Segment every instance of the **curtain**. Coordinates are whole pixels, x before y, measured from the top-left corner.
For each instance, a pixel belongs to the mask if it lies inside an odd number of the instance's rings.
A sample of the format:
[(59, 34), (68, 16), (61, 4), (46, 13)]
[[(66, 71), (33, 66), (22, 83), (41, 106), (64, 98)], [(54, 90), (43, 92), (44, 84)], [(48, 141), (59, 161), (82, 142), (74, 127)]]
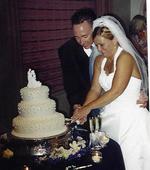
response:
[(72, 31), (70, 19), (71, 16), (75, 10), (84, 7), (89, 7), (95, 9), (95, 0), (36, 0), (27, 0), (23, 1), (18, 0), (18, 8), (20, 28), (21, 50), (21, 54), (23, 61), (23, 65), (25, 76), (26, 81), (26, 73), (29, 68), (34, 69), (37, 75), (38, 79), (44, 84), (50, 87), (52, 94), (63, 90), (63, 86), (62, 73), (60, 62), (58, 56), (58, 48), (66, 41), (72, 36)]
[(100, 16), (111, 12), (111, 4), (113, 0), (96, 0), (96, 6), (97, 16)]

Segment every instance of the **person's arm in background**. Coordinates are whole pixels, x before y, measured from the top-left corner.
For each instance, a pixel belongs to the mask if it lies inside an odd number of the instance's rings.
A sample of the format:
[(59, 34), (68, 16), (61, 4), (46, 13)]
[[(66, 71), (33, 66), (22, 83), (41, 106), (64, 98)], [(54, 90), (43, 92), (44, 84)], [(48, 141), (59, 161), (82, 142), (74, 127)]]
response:
[(147, 39), (143, 38), (139, 38), (138, 35), (132, 35), (131, 38), (132, 43), (133, 43), (136, 48), (140, 53), (143, 57), (146, 56), (147, 56)]
[[(147, 57), (147, 39), (144, 39), (143, 43), (142, 44), (142, 40), (137, 37), (139, 36), (135, 35), (132, 35), (131, 38), (132, 43), (133, 43), (136, 48), (140, 53), (143, 57)], [(144, 108), (147, 107), (148, 103), (148, 98), (147, 94), (143, 91), (141, 90), (139, 98), (137, 101), (137, 104), (141, 105), (139, 106)], [(147, 58), (143, 58), (143, 59), (147, 61)]]

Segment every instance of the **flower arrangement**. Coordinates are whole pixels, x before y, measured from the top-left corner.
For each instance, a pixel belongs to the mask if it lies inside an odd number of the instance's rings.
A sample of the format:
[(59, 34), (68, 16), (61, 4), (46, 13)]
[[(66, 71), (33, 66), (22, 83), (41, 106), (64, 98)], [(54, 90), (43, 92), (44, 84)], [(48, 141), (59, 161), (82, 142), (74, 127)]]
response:
[(86, 143), (85, 139), (84, 141), (82, 137), (78, 136), (77, 136), (76, 140), (74, 140), (70, 143), (69, 144), (69, 148), (67, 149), (62, 146), (58, 148), (56, 148), (51, 152), (50, 157), (50, 158), (55, 159), (60, 158), (64, 159), (68, 159), (69, 157), (69, 156), (77, 154), (80, 150), (86, 147)]

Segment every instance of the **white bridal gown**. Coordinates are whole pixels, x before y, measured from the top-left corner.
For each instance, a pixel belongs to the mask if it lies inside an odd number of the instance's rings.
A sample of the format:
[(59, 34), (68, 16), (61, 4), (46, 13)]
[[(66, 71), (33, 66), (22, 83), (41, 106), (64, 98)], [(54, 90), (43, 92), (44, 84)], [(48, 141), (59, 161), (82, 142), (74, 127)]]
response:
[[(125, 162), (126, 170), (150, 170), (150, 113), (144, 108), (140, 108), (136, 103), (137, 99), (139, 98), (140, 92), (141, 80), (134, 77), (131, 77), (127, 87), (123, 93), (111, 103), (105, 106), (104, 110), (101, 114), (102, 118), (102, 131), (105, 131), (108, 135), (108, 136), (116, 141), (120, 144)], [(123, 49), (119, 46), (114, 57), (114, 72), (107, 75), (105, 74), (104, 67), (107, 59), (106, 58), (102, 60), (101, 74), (99, 78), (99, 81), (104, 90), (107, 91), (111, 88), (113, 78), (116, 67), (116, 61), (119, 55)]]

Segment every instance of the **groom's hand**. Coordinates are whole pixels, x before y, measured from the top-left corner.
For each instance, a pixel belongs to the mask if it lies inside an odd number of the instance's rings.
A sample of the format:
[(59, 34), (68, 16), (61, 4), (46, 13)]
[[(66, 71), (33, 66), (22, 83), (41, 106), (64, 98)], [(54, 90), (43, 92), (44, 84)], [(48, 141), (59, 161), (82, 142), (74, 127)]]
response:
[(139, 98), (136, 103), (140, 105), (140, 107), (146, 108), (147, 106), (148, 100), (148, 96), (142, 91), (141, 90)]

